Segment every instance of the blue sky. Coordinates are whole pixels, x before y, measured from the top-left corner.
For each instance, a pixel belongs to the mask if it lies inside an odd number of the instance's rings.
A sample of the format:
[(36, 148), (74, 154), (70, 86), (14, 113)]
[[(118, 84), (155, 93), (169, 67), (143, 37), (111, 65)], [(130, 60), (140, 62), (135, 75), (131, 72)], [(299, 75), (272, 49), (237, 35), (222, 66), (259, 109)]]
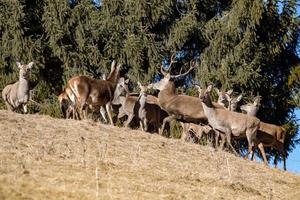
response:
[[(300, 145), (297, 145), (296, 149), (294, 149), (292, 153), (291, 152), (287, 160), (287, 170), (295, 173), (300, 174)], [(298, 119), (298, 123), (300, 119), (300, 110), (298, 109), (294, 112), (296, 113), (296, 118)], [(282, 169), (282, 162), (280, 166)]]
[[(295, 173), (300, 174), (300, 145), (297, 145), (296, 149), (294, 149), (292, 153), (291, 152), (287, 160), (287, 170)], [(298, 125), (300, 121), (300, 110), (298, 109), (295, 111), (296, 117), (298, 120)], [(300, 6), (298, 6), (297, 10), (297, 14), (299, 17), (300, 13)], [(300, 48), (300, 43), (299, 46), (298, 44), (299, 48)], [(300, 52), (300, 50), (297, 51)], [(300, 136), (300, 133), (299, 134)]]

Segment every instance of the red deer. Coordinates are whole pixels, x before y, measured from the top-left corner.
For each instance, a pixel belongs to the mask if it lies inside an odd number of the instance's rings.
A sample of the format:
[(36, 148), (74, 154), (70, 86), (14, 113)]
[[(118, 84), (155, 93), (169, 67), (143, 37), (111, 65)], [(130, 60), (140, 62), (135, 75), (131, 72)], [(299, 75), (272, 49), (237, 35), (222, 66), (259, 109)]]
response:
[[(268, 162), (265, 154), (264, 147), (275, 147), (282, 156), (283, 158), (284, 167), (283, 165), (284, 170), (286, 170), (286, 153), (284, 148), (284, 144), (286, 132), (284, 128), (283, 127), (267, 123), (261, 122), (260, 121), (260, 126), (257, 133), (258, 147), (264, 159), (266, 165), (268, 165)], [(241, 110), (246, 112), (248, 116), (256, 116), (260, 106), (260, 96), (256, 97), (253, 103), (249, 103), (241, 106)], [(277, 156), (275, 156), (275, 161), (274, 159), (275, 167), (277, 167)]]
[[(159, 131), (161, 118), (165, 116), (165, 112), (159, 107), (157, 98), (151, 95), (147, 95), (145, 92), (147, 86), (143, 86), (143, 96), (137, 97), (139, 96), (133, 96), (129, 93), (128, 86), (128, 81), (120, 80), (116, 89), (115, 98), (113, 102), (115, 104), (121, 104), (121, 108), (119, 110), (118, 119), (126, 115), (128, 116), (127, 120), (125, 123), (125, 127), (128, 127), (133, 118), (136, 117), (141, 121), (140, 124), (142, 130), (147, 131), (148, 129), (148, 124), (151, 125), (154, 131)], [(121, 94), (125, 92), (125, 97)]]
[[(160, 133), (161, 134), (163, 133), (166, 123), (169, 123), (174, 120), (179, 120), (177, 121), (199, 124), (207, 124), (207, 118), (204, 113), (201, 102), (199, 98), (186, 95), (177, 95), (175, 92), (175, 88), (174, 79), (182, 77), (188, 74), (192, 70), (196, 67), (197, 64), (194, 60), (189, 63), (190, 68), (184, 73), (180, 73), (177, 75), (172, 75), (168, 72), (164, 71), (163, 67), (161, 65), (161, 72), (164, 76), (159, 82), (153, 83), (148, 85), (148, 88), (153, 88), (159, 90), (158, 99), (159, 104), (161, 108), (167, 112), (169, 116), (164, 119)], [(174, 53), (169, 64), (169, 71), (171, 68), (172, 64), (176, 62), (174, 59)], [(224, 107), (213, 103), (218, 107), (224, 109)]]
[(212, 89), (212, 85), (209, 85), (205, 91), (199, 88), (199, 97), (201, 101), (205, 115), (206, 115), (209, 123), (213, 128), (215, 130), (225, 133), (227, 142), (230, 148), (237, 154), (235, 150), (231, 144), (231, 136), (237, 137), (239, 138), (246, 137), (248, 142), (248, 154), (252, 156), (253, 152), (253, 148), (256, 143), (256, 134), (260, 124), (260, 120), (258, 118), (235, 112), (217, 108), (211, 101), (210, 93)]
[(72, 92), (69, 88), (66, 88), (58, 97), (58, 99), (61, 111), (62, 111), (64, 118), (68, 119), (72, 117), (74, 119), (78, 119), (78, 114), (75, 109), (75, 104), (72, 102), (75, 102), (75, 100), (70, 100), (75, 98), (74, 94)]
[(101, 80), (93, 79), (89, 77), (85, 76), (78, 76), (74, 77), (68, 81), (67, 87), (70, 88), (76, 97), (76, 107), (79, 111), (81, 118), (86, 118), (87, 112), (87, 105), (98, 107), (96, 106), (105, 106), (108, 114), (111, 126), (113, 123), (111, 113), (111, 107), (112, 101), (114, 97), (114, 92), (119, 79), (119, 72), (121, 65), (116, 66), (116, 61), (112, 61), (111, 70), (106, 80)]
[(17, 66), (19, 69), (19, 81), (13, 84), (8, 85), (3, 89), (2, 93), (2, 97), (8, 109), (12, 111), (16, 111), (22, 107), (25, 114), (26, 112), (27, 114), (27, 103), (30, 99), (29, 94), (29, 82), (28, 78), (29, 74), (29, 69), (31, 69), (34, 63), (32, 62), (26, 65), (26, 64), (22, 65), (21, 63), (17, 62)]

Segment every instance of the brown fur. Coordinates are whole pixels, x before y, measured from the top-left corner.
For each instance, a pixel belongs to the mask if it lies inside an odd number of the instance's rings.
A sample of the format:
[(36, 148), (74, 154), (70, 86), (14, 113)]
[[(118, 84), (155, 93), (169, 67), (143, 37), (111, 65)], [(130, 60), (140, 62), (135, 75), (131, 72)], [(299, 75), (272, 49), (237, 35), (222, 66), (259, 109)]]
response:
[[(99, 80), (95, 79), (85, 76), (78, 76), (74, 77), (68, 81), (68, 86), (76, 96), (76, 106), (79, 111), (82, 118), (86, 118), (87, 105), (96, 106), (105, 106), (111, 123), (113, 125), (111, 114), (111, 104), (114, 97), (114, 91), (116, 87), (119, 78), (119, 74), (120, 64), (116, 68), (113, 61), (110, 74), (106, 80)], [(83, 115), (83, 110), (85, 111)]]

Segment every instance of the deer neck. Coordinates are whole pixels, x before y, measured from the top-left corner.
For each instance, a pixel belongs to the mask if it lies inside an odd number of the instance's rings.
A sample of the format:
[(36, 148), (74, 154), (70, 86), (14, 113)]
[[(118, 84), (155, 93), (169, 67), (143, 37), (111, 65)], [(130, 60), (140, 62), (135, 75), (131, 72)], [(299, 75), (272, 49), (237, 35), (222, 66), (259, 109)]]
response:
[(23, 77), (20, 76), (19, 79), (18, 94), (21, 95), (28, 94), (29, 90), (29, 82), (27, 78)]
[(167, 103), (174, 97), (176, 96), (175, 91), (175, 86), (174, 82), (170, 81), (168, 83), (163, 90), (160, 91), (158, 95), (158, 100), (161, 106), (163, 106)]
[(201, 101), (204, 113), (207, 116), (208, 120), (209, 120), (213, 118), (214, 118), (215, 110), (215, 108), (213, 104), (209, 95), (208, 94), (204, 94), (206, 95), (205, 99), (204, 99)]
[(116, 69), (110, 73), (107, 79), (107, 81), (111, 83), (115, 89), (115, 86), (116, 88), (119, 78), (119, 71)]

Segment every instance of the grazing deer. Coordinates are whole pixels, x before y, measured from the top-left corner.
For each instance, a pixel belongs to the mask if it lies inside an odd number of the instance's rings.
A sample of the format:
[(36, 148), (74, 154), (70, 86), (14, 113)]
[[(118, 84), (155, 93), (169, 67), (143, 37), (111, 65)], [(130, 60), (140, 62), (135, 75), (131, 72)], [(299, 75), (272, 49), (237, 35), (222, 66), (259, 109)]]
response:
[(26, 65), (26, 64), (22, 65), (21, 63), (17, 62), (16, 61), (17, 66), (19, 69), (19, 81), (13, 84), (8, 85), (3, 89), (2, 93), (2, 97), (5, 102), (6, 105), (9, 110), (14, 111), (18, 110), (20, 107), (24, 107), (23, 108), (24, 113), (27, 113), (27, 101), (28, 103), (30, 97), (29, 94), (29, 82), (28, 78), (29, 74), (29, 69), (31, 69), (34, 63), (32, 62)]
[(64, 118), (68, 119), (72, 116), (73, 119), (78, 119), (78, 114), (75, 109), (75, 106), (72, 100), (70, 99), (72, 98), (74, 99), (75, 97), (71, 90), (68, 88), (66, 88), (58, 97), (58, 99), (61, 111), (62, 111)]
[(199, 86), (198, 88), (199, 92), (199, 97), (202, 104), (203, 109), (209, 123), (213, 128), (215, 130), (221, 131), (221, 132), (225, 133), (227, 142), (229, 146), (235, 154), (237, 154), (235, 150), (231, 144), (231, 136), (237, 137), (239, 138), (246, 137), (248, 142), (248, 153), (252, 156), (253, 152), (253, 148), (256, 143), (256, 134), (259, 127), (260, 121), (258, 118), (239, 113), (217, 108), (211, 101), (210, 93), (212, 89), (212, 85), (209, 85), (206, 90), (202, 90)]
[[(283, 167), (285, 171), (286, 169), (286, 153), (284, 147), (284, 143), (285, 139), (286, 131), (283, 127), (267, 123), (261, 122), (260, 121), (260, 126), (257, 133), (258, 147), (264, 159), (266, 165), (268, 165), (268, 163), (266, 155), (264, 149), (264, 147), (271, 147), (276, 148), (283, 158), (284, 165)], [(260, 96), (257, 96), (254, 101), (253, 103), (249, 103), (241, 106), (241, 110), (247, 113), (247, 115), (252, 116), (256, 116), (260, 106), (260, 100), (261, 100)], [(277, 155), (276, 155), (274, 160), (275, 166), (276, 168), (277, 166)]]
[(207, 135), (208, 136), (213, 133), (213, 129), (208, 125), (202, 125), (191, 123), (184, 123), (182, 122), (180, 123), (183, 129), (183, 130), (182, 134), (181, 139), (185, 141), (189, 140), (191, 137), (190, 131), (191, 132), (196, 136), (194, 137), (196, 137), (198, 141), (202, 138), (203, 134)]
[(89, 77), (85, 76), (78, 76), (74, 77), (68, 81), (68, 88), (70, 88), (76, 97), (76, 106), (79, 111), (81, 118), (86, 118), (87, 112), (87, 105), (96, 106), (105, 106), (107, 113), (109, 117), (110, 124), (113, 125), (113, 122), (111, 114), (111, 106), (114, 96), (114, 92), (119, 79), (119, 72), (121, 65), (116, 66), (116, 61), (112, 61), (111, 70), (106, 80), (101, 80), (93, 79)]

